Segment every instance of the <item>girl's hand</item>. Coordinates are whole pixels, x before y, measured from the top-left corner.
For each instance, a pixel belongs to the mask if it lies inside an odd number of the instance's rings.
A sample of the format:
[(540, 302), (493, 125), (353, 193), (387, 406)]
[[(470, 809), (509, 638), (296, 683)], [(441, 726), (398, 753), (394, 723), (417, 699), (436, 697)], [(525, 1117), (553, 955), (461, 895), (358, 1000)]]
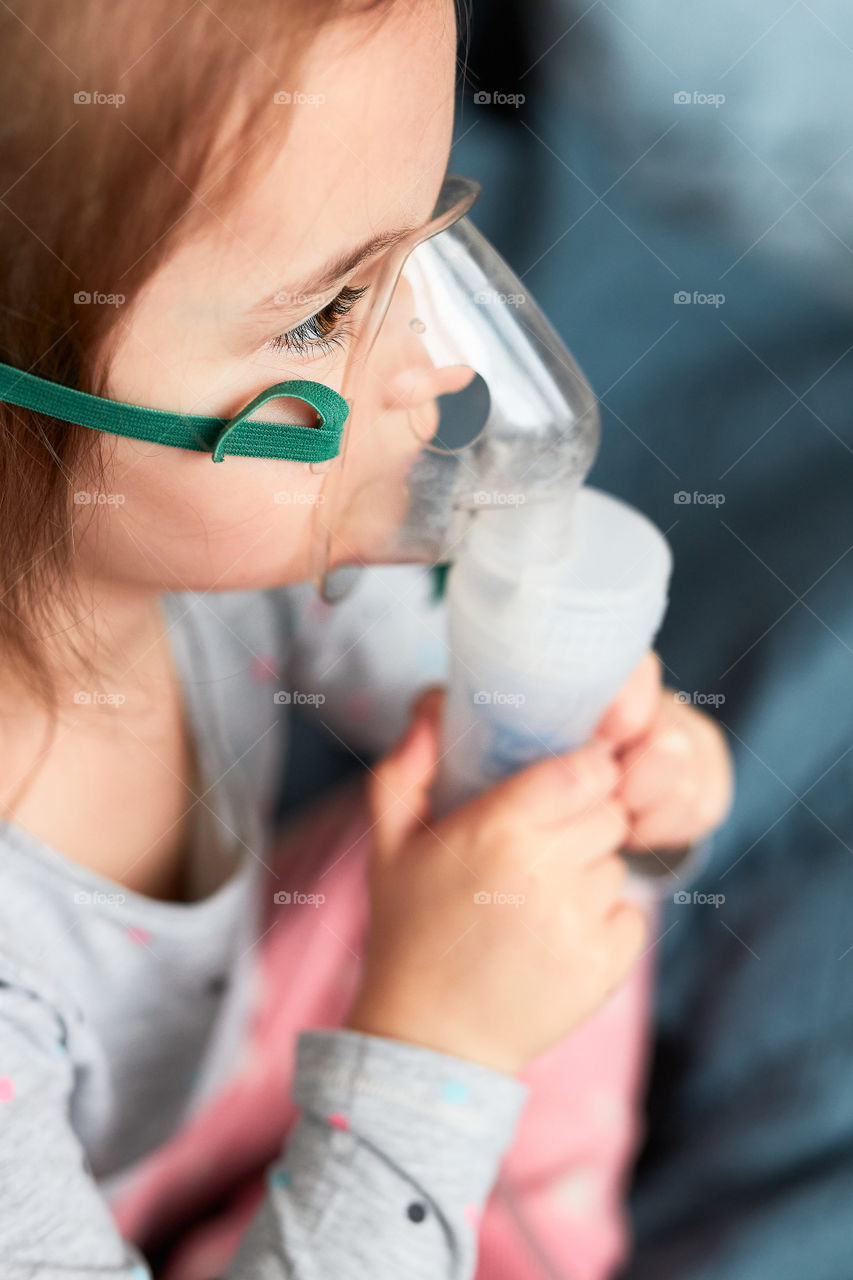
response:
[(595, 737), (613, 747), (620, 772), (618, 792), (628, 814), (629, 834), (622, 847), (640, 852), (680, 848), (689, 844), (719, 825), (730, 809), (733, 791), (733, 777), (728, 749), (721, 730), (709, 717), (679, 699), (675, 691), (662, 685), (660, 660), (651, 652), (641, 662), (600, 721)]
[(627, 870), (617, 852), (627, 837), (626, 812), (614, 793), (620, 777), (610, 749), (597, 745), (535, 764), (431, 824), (427, 798), (437, 759), (441, 691), (431, 691), (419, 700), (411, 728), (397, 748), (377, 767), (369, 789), (375, 839), (369, 875), (370, 921), (361, 984), (345, 1026), (470, 1059), (511, 1074), (566, 1035), (602, 1003), (636, 960), (644, 944), (646, 925), (640, 908), (621, 899)]

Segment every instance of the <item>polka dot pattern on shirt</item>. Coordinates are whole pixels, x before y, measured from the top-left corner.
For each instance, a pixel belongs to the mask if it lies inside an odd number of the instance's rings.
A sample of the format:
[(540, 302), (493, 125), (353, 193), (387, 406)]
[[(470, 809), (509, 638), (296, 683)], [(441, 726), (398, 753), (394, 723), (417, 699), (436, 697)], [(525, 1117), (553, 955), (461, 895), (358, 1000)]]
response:
[(255, 656), (250, 665), (250, 673), (253, 680), (257, 683), (270, 683), (278, 678), (278, 663), (275, 655)]
[(464, 1105), (468, 1100), (468, 1089), (467, 1085), (460, 1081), (454, 1080), (447, 1080), (442, 1087), (442, 1097), (447, 1101), (459, 1105)]

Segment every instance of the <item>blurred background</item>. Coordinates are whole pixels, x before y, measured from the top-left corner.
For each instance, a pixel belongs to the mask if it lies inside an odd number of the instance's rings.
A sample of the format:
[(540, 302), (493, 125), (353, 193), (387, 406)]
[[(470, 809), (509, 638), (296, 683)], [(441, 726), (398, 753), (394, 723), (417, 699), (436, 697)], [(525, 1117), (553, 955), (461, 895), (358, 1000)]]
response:
[(472, 218), (492, 238), (561, 332), (601, 399), (604, 436), (591, 481), (643, 509), (668, 535), (676, 559), (669, 614), (659, 645), (669, 683), (719, 718), (735, 751), (737, 803), (695, 888), (724, 897), (722, 905), (670, 903), (662, 927), (655, 1055), (648, 1100), (648, 1136), (632, 1189), (637, 1251), (624, 1280), (849, 1280), (853, 1247), (853, 297), (853, 10), (839, 0), (750, 3), (646, 0), (475, 0), (451, 169), (479, 178), (484, 188)]

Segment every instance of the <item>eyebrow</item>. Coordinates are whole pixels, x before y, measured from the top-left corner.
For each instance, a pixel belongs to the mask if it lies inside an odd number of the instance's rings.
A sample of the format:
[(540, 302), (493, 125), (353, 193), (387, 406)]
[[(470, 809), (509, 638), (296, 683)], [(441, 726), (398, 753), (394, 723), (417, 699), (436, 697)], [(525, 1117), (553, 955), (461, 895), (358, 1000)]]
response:
[(252, 318), (280, 313), (283, 307), (281, 296), (310, 298), (325, 293), (332, 284), (383, 249), (400, 241), (417, 229), (420, 224), (410, 224), (394, 230), (380, 233), (368, 239), (353, 251), (336, 256), (321, 267), (317, 275), (299, 285), (286, 289), (279, 289), (248, 310), (247, 317)]

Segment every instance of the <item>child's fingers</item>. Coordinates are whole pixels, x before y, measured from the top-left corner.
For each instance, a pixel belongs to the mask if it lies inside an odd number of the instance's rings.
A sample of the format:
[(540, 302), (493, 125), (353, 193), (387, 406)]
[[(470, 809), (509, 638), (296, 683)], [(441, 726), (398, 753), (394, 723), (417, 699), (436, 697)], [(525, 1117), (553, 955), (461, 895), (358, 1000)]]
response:
[(528, 851), (525, 845), (516, 845), (521, 871), (547, 876), (556, 891), (562, 889), (569, 898), (577, 896), (578, 874), (614, 854), (624, 846), (629, 827), (623, 806), (614, 800), (605, 798), (590, 804), (584, 812), (572, 820), (547, 828), (538, 828), (535, 833), (535, 850)]
[(429, 793), (437, 765), (439, 724), (443, 701), (443, 689), (433, 687), (425, 691), (413, 702), (411, 723), (403, 737), (386, 757), (374, 768), (368, 789), (369, 804), (376, 829), (376, 846), (378, 851), (395, 849), (414, 828), (427, 818), (429, 811)]
[(629, 830), (626, 813), (622, 805), (613, 800), (604, 799), (561, 829), (556, 841), (561, 863), (565, 870), (568, 884), (574, 884), (576, 868), (582, 865), (591, 870), (596, 864), (608, 860), (623, 846)]
[(541, 827), (563, 826), (586, 812), (614, 790), (619, 778), (619, 771), (608, 746), (601, 744), (591, 744), (576, 751), (546, 758), (508, 778), (487, 794), (491, 802), (498, 801), (517, 821)]
[(604, 739), (620, 750), (644, 733), (652, 722), (661, 701), (662, 688), (660, 659), (651, 650), (640, 662), (618, 694), (605, 711), (595, 731), (595, 738)]
[(630, 872), (626, 861), (617, 854), (612, 853), (608, 856), (599, 858), (590, 864), (584, 874), (583, 888), (584, 908), (598, 915), (608, 911), (622, 899)]
[(621, 798), (631, 813), (642, 812), (675, 796), (682, 797), (695, 794), (698, 763), (694, 744), (690, 736), (682, 727), (665, 723), (627, 750), (621, 760), (622, 774), (620, 789)]
[(695, 800), (674, 798), (643, 813), (633, 814), (629, 817), (629, 832), (623, 847), (641, 852), (652, 850), (678, 848), (689, 844), (701, 834), (705, 828), (697, 812)]
[(621, 758), (622, 773), (620, 796), (632, 816), (675, 802), (687, 802), (693, 815), (694, 835), (706, 832), (721, 823), (731, 804), (733, 781), (729, 755), (720, 729), (706, 717), (692, 708), (664, 699), (655, 724), (649, 735), (629, 748)]

